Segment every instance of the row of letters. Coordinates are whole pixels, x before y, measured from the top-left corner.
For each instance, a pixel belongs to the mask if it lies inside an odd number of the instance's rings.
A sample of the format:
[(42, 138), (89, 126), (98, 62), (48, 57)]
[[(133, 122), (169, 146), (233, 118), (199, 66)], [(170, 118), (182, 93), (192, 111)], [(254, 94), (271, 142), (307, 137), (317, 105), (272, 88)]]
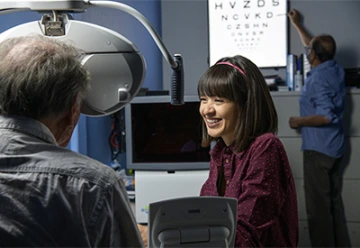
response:
[[(248, 0), (238, 1), (240, 0), (236, 1), (229, 1), (227, 4), (222, 2), (215, 2), (214, 6), (215, 10), (221, 10), (229, 8), (232, 9), (243, 8), (248, 9), (255, 6), (259, 8), (271, 6), (276, 7), (280, 5), (280, 0), (267, 0), (269, 1), (263, 0), (258, 0), (252, 1)], [(255, 5), (254, 3), (255, 1)]]
[(225, 14), (221, 15), (221, 20), (223, 21), (234, 20), (238, 20), (242, 19), (249, 20), (250, 18), (255, 19), (270, 19), (274, 17), (274, 13), (272, 12), (268, 12), (264, 13), (254, 13), (252, 16), (250, 13), (246, 13), (243, 15), (236, 14), (232, 15)]

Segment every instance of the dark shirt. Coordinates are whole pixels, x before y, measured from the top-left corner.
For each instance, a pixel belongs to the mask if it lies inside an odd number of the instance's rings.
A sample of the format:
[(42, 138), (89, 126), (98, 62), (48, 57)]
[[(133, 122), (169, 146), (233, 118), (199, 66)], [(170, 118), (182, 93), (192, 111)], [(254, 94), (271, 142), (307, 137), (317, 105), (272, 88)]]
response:
[(211, 157), (209, 177), (202, 187), (200, 195), (205, 196), (218, 196), (219, 194), (217, 189), (218, 167), (224, 165), (224, 177), (226, 184), (225, 197), (232, 197), (238, 199), (237, 227), (235, 245), (237, 247), (296, 247), (298, 243), (298, 223), (297, 198), (295, 186), (291, 170), (287, 156), (281, 141), (273, 134), (267, 133), (255, 139), (248, 149), (242, 152), (234, 152), (234, 146), (227, 147), (221, 139), (210, 152)]
[(40, 122), (28, 118), (12, 117), (0, 116), (0, 246), (41, 247), (144, 247), (132, 212), (124, 185), (119, 175), (107, 166), (87, 157), (58, 146), (55, 139), (49, 129)]
[(313, 150), (335, 158), (342, 156), (344, 152), (344, 133), (342, 125), (344, 110), (346, 90), (345, 83), (345, 73), (342, 67), (333, 60), (325, 61), (308, 72), (306, 80), (299, 99), (300, 111), (301, 116), (308, 116), (312, 115), (325, 116), (330, 122), (329, 124), (317, 127), (305, 126), (301, 128), (302, 138), (302, 150)]

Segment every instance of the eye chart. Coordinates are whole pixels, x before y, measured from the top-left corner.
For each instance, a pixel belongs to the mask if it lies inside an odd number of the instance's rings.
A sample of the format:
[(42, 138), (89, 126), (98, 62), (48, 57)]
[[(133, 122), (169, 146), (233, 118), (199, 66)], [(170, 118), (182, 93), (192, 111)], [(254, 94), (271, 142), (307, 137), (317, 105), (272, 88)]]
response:
[(209, 34), (209, 51), (210, 65), (212, 65), (219, 59), (226, 56), (230, 56), (241, 55), (250, 59), (260, 68), (275, 67), (282, 67), (286, 66), (287, 52), (287, 0), (208, 0)]

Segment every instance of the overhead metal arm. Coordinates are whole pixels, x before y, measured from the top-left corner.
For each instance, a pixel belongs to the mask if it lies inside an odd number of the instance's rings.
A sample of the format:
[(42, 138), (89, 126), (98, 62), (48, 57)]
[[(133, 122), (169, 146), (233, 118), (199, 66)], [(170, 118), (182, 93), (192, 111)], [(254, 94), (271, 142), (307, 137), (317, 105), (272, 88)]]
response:
[(10, 12), (28, 10), (40, 12), (48, 11), (71, 12), (82, 12), (86, 11), (89, 7), (94, 6), (112, 8), (120, 10), (129, 14), (137, 19), (148, 31), (154, 40), (166, 60), (174, 70), (178, 67), (178, 64), (173, 57), (169, 52), (162, 41), (160, 37), (149, 21), (140, 12), (133, 8), (125, 4), (120, 3), (111, 1), (98, 1), (76, 0), (34, 0), (18, 1), (0, 0), (0, 12), (6, 13)]

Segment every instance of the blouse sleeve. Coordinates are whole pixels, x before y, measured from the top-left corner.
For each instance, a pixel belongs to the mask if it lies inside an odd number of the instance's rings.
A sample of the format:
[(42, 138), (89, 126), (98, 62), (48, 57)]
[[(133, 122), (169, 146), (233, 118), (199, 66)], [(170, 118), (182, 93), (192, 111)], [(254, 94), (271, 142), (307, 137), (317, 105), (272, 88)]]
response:
[(286, 153), (282, 144), (278, 138), (274, 137), (269, 139), (263, 140), (256, 142), (250, 147), (251, 153), (250, 163), (245, 176), (241, 183), (242, 191), (238, 199), (237, 233), (235, 243), (237, 247), (250, 247), (261, 246), (260, 240), (265, 230), (278, 221), (281, 209), (286, 197), (289, 179), (291, 172)]

